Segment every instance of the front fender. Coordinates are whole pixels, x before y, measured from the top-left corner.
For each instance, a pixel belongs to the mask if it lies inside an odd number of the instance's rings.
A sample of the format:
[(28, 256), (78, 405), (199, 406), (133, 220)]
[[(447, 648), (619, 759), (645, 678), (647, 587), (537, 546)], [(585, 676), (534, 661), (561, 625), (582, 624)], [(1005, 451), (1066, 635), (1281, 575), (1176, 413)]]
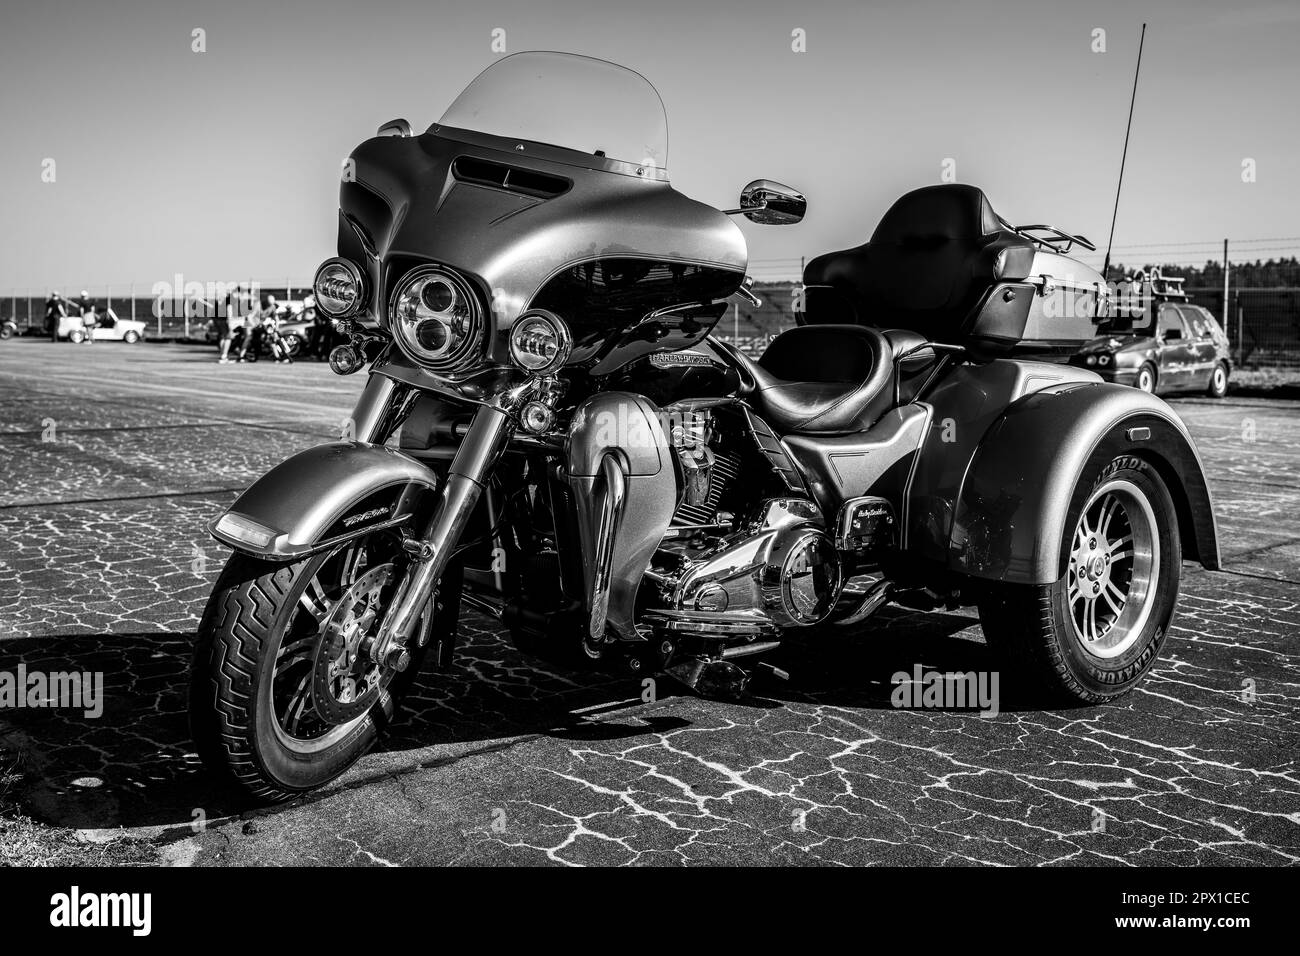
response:
[(1149, 394), (1118, 385), (1063, 386), (1034, 393), (1014, 402), (984, 436), (969, 464), (957, 502), (949, 545), (948, 565), (956, 571), (980, 579), (1045, 585), (1059, 579), (1069, 564), (1064, 532), (1076, 524), (1090, 489), (1080, 476), (1095, 475), (1111, 459), (1127, 453), (1150, 463), (1168, 486), (1179, 518), (1180, 538), (1184, 555), (1211, 570), (1220, 569), (1218, 538), (1212, 500), (1200, 458), (1187, 429), (1165, 402)]
[(259, 478), (237, 498), (230, 508), (208, 526), (214, 539), (246, 553), (275, 560), (294, 559), (377, 529), (399, 525), (420, 511), (436, 489), (437, 480), (434, 472), (410, 457), (384, 447), (355, 442), (338, 441), (320, 445), (295, 454)]

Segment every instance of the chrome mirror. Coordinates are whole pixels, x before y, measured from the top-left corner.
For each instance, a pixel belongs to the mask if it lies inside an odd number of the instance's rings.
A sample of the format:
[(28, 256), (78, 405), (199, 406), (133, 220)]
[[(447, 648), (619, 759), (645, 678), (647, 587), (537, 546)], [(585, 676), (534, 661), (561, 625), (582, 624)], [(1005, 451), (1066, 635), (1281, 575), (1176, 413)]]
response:
[(412, 133), (410, 122), (403, 118), (397, 118), (381, 125), (377, 131), (377, 136), (386, 136), (409, 137)]
[(739, 212), (755, 223), (779, 225), (799, 223), (803, 218), (807, 207), (806, 198), (793, 188), (777, 182), (761, 179), (750, 182), (741, 192)]

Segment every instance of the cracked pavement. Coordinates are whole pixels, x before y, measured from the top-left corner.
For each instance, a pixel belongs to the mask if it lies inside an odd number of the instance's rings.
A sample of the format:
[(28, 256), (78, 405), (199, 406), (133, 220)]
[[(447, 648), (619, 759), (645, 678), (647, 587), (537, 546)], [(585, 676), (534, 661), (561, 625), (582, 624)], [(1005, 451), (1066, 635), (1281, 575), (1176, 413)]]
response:
[(22, 339), (0, 344), (0, 667), (104, 672), (106, 699), (102, 718), (88, 721), (79, 710), (0, 710), (0, 748), (24, 754), (23, 808), (44, 822), (93, 832), (122, 828), (163, 842), (167, 860), (195, 864), (622, 864), (1289, 865), (1300, 861), (1300, 770), (1297, 766), (1300, 610), (1300, 403), (1233, 398), (1173, 400), (1199, 442), (1216, 497), (1227, 572), (1209, 573), (1185, 563), (1180, 608), (1162, 660), (1136, 693), (1107, 707), (1045, 711), (1012, 705), (990, 718), (970, 711), (894, 710), (889, 677), (916, 664), (949, 672), (991, 667), (973, 615), (888, 609), (860, 630), (793, 644), (775, 659), (791, 680), (759, 675), (744, 703), (719, 703), (684, 695), (659, 679), (655, 703), (643, 703), (641, 682), (541, 665), (516, 653), (485, 617), (466, 615), (459, 663), (446, 675), (424, 674), (386, 745), (321, 792), (287, 807), (238, 816), (217, 800), (191, 751), (185, 728), (185, 672), (193, 629), (224, 555), (202, 527), (241, 487), (293, 450), (334, 437), (362, 380), (334, 378), (323, 364), (216, 366), (211, 349), (181, 346), (69, 345)]

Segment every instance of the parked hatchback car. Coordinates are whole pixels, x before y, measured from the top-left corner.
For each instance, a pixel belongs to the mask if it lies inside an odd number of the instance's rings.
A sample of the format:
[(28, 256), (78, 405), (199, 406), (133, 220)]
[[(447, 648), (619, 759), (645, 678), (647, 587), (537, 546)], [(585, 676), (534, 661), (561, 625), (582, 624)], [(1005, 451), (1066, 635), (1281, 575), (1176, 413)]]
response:
[(1139, 274), (1131, 281), (1141, 288), (1144, 305), (1138, 314), (1115, 316), (1101, 321), (1098, 337), (1084, 344), (1070, 359), (1070, 364), (1087, 368), (1108, 381), (1129, 385), (1152, 393), (1201, 392), (1220, 399), (1226, 394), (1232, 365), (1228, 337), (1209, 310), (1191, 303), (1181, 287), (1181, 279), (1165, 278), (1155, 271), (1148, 275)]

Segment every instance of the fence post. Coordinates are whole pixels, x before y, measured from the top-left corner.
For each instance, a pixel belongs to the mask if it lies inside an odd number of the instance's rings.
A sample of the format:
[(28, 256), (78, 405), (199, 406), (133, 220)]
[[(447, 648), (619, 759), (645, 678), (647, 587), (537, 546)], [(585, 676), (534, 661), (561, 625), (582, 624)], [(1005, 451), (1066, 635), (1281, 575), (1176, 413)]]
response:
[(1224, 241), (1223, 264), (1223, 276), (1224, 280), (1223, 297), (1223, 320), (1226, 327), (1229, 317), (1230, 310), (1229, 293), (1229, 242), (1226, 237)]
[(1238, 362), (1244, 364), (1244, 356), (1242, 351), (1243, 345), (1243, 334), (1244, 312), (1240, 302), (1240, 294), (1239, 292), (1237, 306), (1237, 333), (1238, 345), (1237, 350)]

